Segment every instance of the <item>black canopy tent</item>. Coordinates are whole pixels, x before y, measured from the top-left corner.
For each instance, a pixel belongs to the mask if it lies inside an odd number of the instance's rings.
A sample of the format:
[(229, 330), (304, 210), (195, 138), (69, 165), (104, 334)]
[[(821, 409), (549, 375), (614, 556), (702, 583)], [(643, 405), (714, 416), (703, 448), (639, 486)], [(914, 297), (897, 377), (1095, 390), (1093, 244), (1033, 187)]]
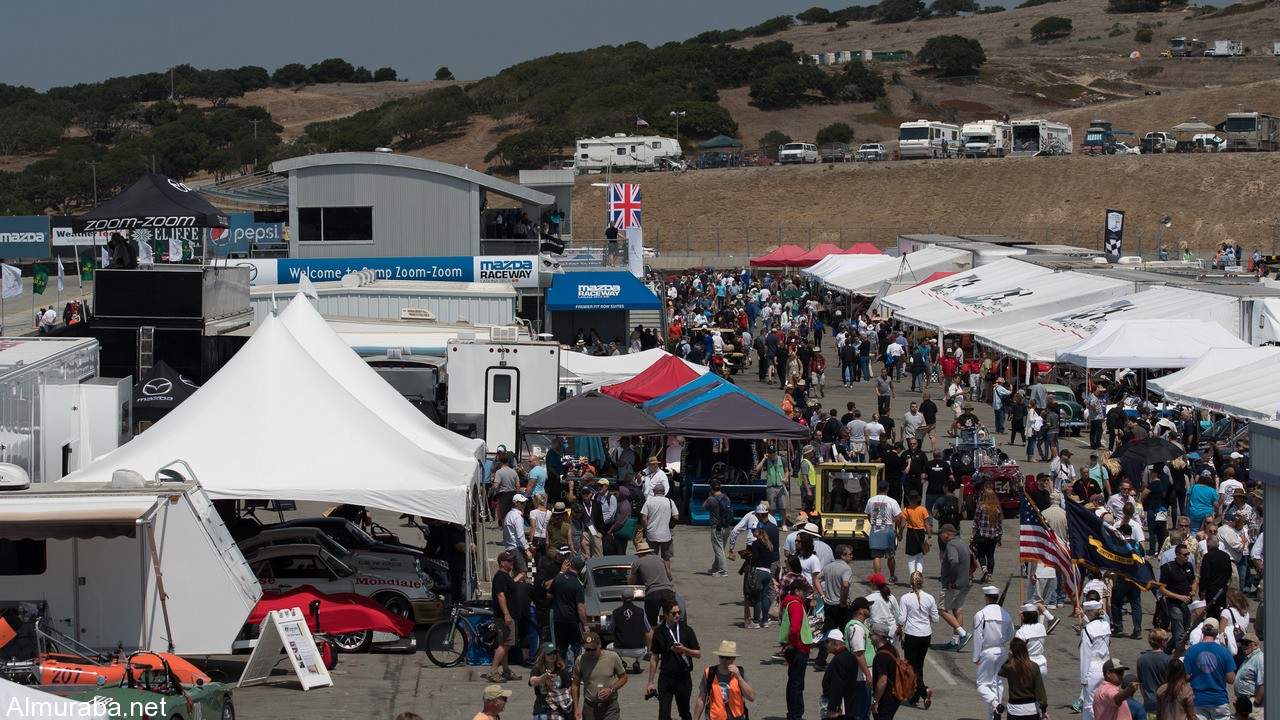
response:
[(149, 173), (126, 188), (114, 198), (91, 211), (74, 219), (71, 227), (74, 233), (122, 231), (146, 229), (229, 228), (229, 217), (196, 192), (178, 181), (157, 173)]
[(160, 360), (133, 386), (133, 417), (135, 421), (157, 421), (192, 395), (199, 387), (175, 370), (165, 360)]
[(663, 419), (669, 433), (686, 437), (745, 439), (805, 440), (809, 438), (809, 429), (788, 418), (780, 412), (763, 406), (756, 400), (742, 393), (729, 393), (714, 397)]
[(661, 422), (634, 406), (594, 390), (547, 407), (532, 414), (522, 424), (524, 432), (551, 435), (586, 436), (657, 435), (669, 433)]

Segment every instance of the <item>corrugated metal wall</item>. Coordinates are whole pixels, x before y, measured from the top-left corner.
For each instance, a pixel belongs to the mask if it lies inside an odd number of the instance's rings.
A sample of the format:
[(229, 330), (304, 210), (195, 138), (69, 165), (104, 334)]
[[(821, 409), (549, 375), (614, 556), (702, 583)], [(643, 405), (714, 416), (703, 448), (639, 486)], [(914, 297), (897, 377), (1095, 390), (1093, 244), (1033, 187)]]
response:
[[(468, 181), (399, 167), (362, 165), (358, 166), (333, 166), (301, 169), (291, 174), (291, 183), (295, 183), (297, 207), (373, 207), (373, 242), (329, 242), (299, 243), (295, 234), (290, 242), (293, 257), (467, 256), (479, 254), (481, 229), (479, 219), (480, 187)], [(297, 228), (296, 207), (290, 223)]]
[[(435, 313), (438, 322), (450, 323), (458, 321), (460, 315), (464, 315), (471, 323), (505, 325), (514, 323), (516, 296), (466, 296), (372, 293), (357, 288), (341, 293), (325, 293), (318, 299), (317, 308), (322, 315), (390, 319), (399, 319), (401, 308), (422, 308)], [(250, 300), (258, 324), (271, 312), (272, 302), (270, 297), (255, 297)]]

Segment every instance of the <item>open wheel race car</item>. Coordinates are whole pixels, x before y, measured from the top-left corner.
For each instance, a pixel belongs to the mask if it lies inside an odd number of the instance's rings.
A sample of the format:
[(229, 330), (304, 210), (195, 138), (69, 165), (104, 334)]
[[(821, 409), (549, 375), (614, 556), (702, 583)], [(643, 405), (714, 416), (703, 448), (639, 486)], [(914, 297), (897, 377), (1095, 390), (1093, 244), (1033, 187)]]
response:
[(1022, 475), (1016, 461), (996, 445), (994, 435), (981, 431), (963, 431), (951, 449), (944, 450), (944, 459), (950, 463), (953, 473), (962, 484), (963, 492), (963, 505), (967, 517), (972, 518), (975, 505), (982, 491), (988, 486), (994, 488), (1003, 510), (1016, 510), (1020, 505), (1024, 484)]
[(105, 707), (110, 718), (128, 720), (151, 718), (167, 718), (171, 720), (206, 720), (212, 718), (223, 720), (234, 720), (235, 714), (230, 687), (222, 683), (200, 681), (192, 685), (184, 685), (163, 655), (146, 651), (131, 653), (125, 660), (123, 676), (117, 684), (111, 686), (101, 680), (97, 689), (74, 694), (69, 698)]

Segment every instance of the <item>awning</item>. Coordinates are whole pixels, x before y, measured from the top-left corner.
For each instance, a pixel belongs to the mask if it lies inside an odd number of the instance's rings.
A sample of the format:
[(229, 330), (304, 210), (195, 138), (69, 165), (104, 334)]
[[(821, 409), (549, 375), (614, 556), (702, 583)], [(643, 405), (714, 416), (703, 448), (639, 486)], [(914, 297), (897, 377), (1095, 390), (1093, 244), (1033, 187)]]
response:
[(157, 173), (149, 173), (123, 190), (119, 195), (87, 213), (74, 219), (72, 224), (73, 232), (126, 230), (154, 228), (229, 228), (229, 217), (190, 188), (177, 181)]
[(861, 254), (872, 255), (883, 255), (883, 251), (871, 243), (867, 242), (859, 242), (842, 252), (842, 254), (851, 255)]
[(804, 254), (797, 258), (795, 264), (806, 267), (814, 265), (829, 256), (842, 254), (844, 251), (838, 246), (828, 243), (820, 243)]
[(698, 378), (699, 374), (685, 362), (673, 355), (667, 355), (638, 375), (624, 382), (600, 387), (602, 393), (628, 403), (642, 403), (662, 395)]
[(797, 266), (799, 258), (805, 255), (806, 251), (796, 245), (782, 245), (775, 250), (750, 260), (749, 264), (753, 267), (784, 267)]
[(73, 503), (62, 497), (41, 496), (37, 497), (0, 496), (0, 539), (9, 540), (83, 539), (97, 537), (110, 538), (135, 536), (137, 524), (156, 504), (156, 497), (109, 498), (105, 497), (76, 497)]
[(1264, 347), (1244, 349), (1212, 349), (1187, 368), (1158, 379), (1148, 380), (1147, 387), (1170, 401), (1225, 414), (1233, 417), (1255, 420), (1280, 420), (1280, 390), (1275, 387), (1274, 379), (1276, 363), (1280, 358), (1280, 348)]
[(661, 302), (648, 288), (629, 272), (583, 272), (567, 273), (554, 276), (553, 283), (547, 294), (546, 308), (551, 311), (584, 310), (661, 310)]
[[(1218, 324), (1209, 320), (1167, 319), (1118, 319), (1108, 321), (1093, 335), (1057, 352), (1057, 361), (1091, 369), (1102, 368), (1142, 368), (1153, 369), (1184, 368), (1196, 361), (1212, 348), (1249, 349), (1249, 345)], [(1176, 337), (1176, 341), (1170, 342), (1171, 331)]]
[(845, 294), (869, 297), (876, 295), (884, 281), (897, 282), (909, 281), (913, 284), (928, 277), (934, 272), (964, 270), (972, 266), (972, 254), (966, 251), (936, 246), (930, 246), (898, 258), (875, 256), (846, 255), (841, 258), (849, 260), (862, 257), (875, 258), (881, 261), (870, 266), (852, 269), (846, 272), (832, 273), (822, 278), (824, 286), (831, 290)]
[(522, 424), (523, 432), (550, 435), (579, 436), (610, 436), (667, 434), (667, 429), (661, 422), (634, 406), (611, 397), (591, 391), (549, 406), (530, 415)]

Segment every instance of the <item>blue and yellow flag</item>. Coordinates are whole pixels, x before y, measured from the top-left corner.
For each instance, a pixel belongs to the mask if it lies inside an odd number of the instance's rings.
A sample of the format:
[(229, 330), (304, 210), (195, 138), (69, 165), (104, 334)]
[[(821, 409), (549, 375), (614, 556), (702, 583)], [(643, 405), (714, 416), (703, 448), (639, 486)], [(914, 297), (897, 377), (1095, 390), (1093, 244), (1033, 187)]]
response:
[(1155, 580), (1152, 571), (1139, 551), (1115, 529), (1107, 525), (1096, 515), (1076, 502), (1066, 502), (1069, 542), (1073, 562), (1102, 570), (1113, 571), (1146, 590)]

